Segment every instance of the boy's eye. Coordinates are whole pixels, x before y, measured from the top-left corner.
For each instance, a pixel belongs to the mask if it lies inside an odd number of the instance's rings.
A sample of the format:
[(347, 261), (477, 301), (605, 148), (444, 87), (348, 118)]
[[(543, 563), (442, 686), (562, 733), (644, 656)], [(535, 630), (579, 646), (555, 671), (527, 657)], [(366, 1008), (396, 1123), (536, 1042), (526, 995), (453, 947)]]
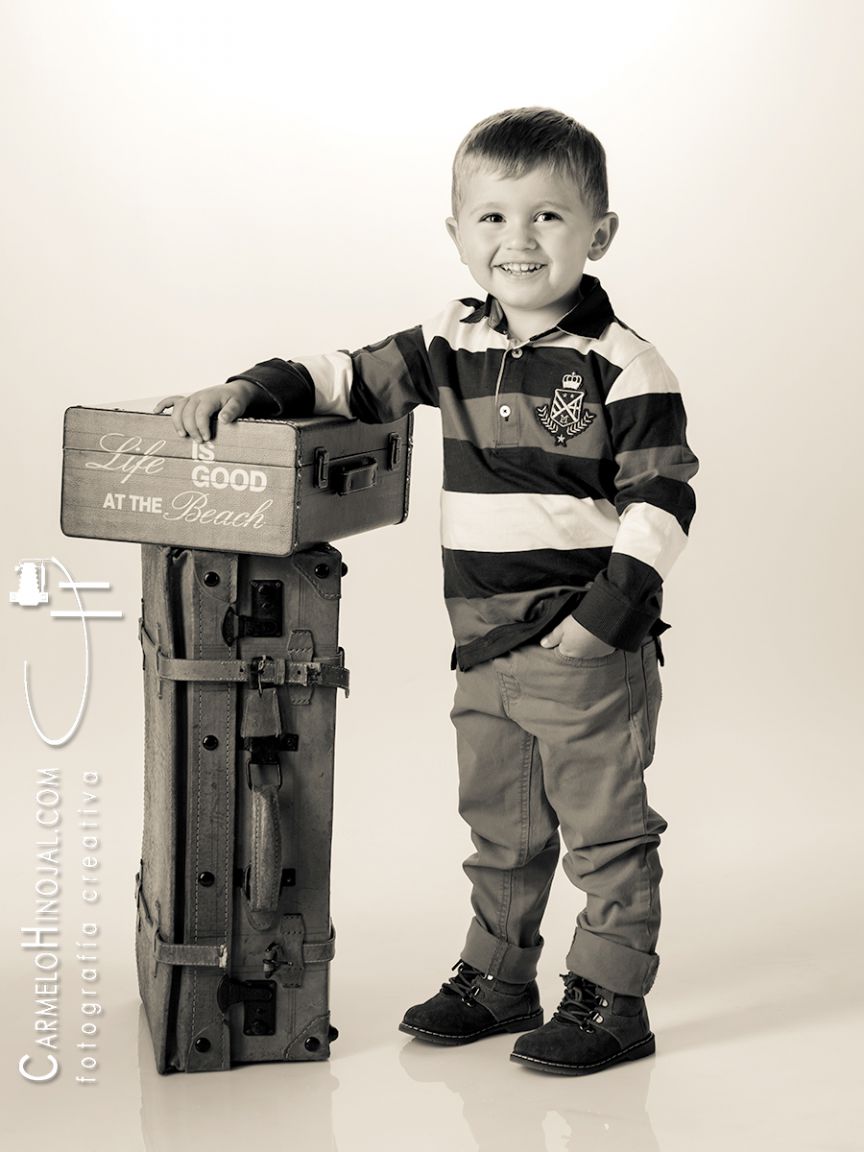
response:
[(540, 221), (547, 220), (560, 220), (561, 218), (559, 214), (550, 210), (551, 211), (545, 211), (538, 213), (536, 219)]
[(487, 213), (480, 217), (480, 222), (499, 223), (503, 221), (503, 216), (499, 213), (491, 212), (493, 213)]

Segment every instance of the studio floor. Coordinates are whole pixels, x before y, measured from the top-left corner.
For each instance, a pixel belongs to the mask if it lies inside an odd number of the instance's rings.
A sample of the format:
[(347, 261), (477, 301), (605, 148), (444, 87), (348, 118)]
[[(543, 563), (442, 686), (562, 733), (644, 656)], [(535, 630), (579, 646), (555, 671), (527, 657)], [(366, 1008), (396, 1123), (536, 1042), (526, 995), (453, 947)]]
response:
[[(859, 1152), (864, 1146), (860, 1041), (864, 1020), (857, 949), (842, 946), (839, 919), (835, 939), (804, 893), (743, 914), (736, 906), (734, 884), (715, 891), (713, 919), (700, 921), (697, 891), (681, 887), (671, 896), (672, 916), (662, 974), (649, 1000), (658, 1054), (587, 1078), (548, 1077), (508, 1061), (513, 1037), (498, 1036), (463, 1048), (439, 1048), (410, 1039), (396, 1030), (405, 1006), (431, 993), (446, 973), (421, 954), (416, 936), (394, 940), (387, 956), (349, 916), (333, 968), (332, 1015), (340, 1031), (329, 1063), (248, 1066), (217, 1074), (159, 1077), (154, 1068), (147, 1024), (139, 1007), (128, 955), (106, 968), (98, 1086), (87, 1088), (75, 1083), (72, 1065), (52, 1085), (31, 1085), (13, 1076), (18, 1057), (13, 1029), (3, 1037), (5, 1147), (20, 1152), (47, 1148), (160, 1152), (186, 1152), (196, 1147), (338, 1150), (342, 1152), (721, 1152)], [(561, 983), (551, 955), (539, 980), (547, 1014), (557, 1005)]]

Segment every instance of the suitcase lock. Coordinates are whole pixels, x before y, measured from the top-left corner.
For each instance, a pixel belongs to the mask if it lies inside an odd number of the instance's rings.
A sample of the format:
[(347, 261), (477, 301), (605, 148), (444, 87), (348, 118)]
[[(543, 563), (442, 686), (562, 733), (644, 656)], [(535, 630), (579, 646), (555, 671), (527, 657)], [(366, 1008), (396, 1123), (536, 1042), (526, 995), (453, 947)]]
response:
[(242, 1003), (244, 1007), (243, 1034), (249, 1036), (265, 1036), (274, 1035), (276, 1031), (277, 984), (271, 980), (239, 980), (225, 976), (219, 983), (216, 994), (217, 1004), (223, 1013), (235, 1004)]
[[(269, 765), (279, 766), (279, 751), (297, 751), (299, 746), (299, 736), (295, 733), (283, 733), (278, 735), (242, 737), (243, 748), (250, 754), (247, 766), (247, 781), (249, 781), (249, 775), (248, 768), (252, 763), (262, 767)], [(280, 766), (279, 787), (281, 787), (281, 768)]]
[(232, 606), (227, 609), (222, 625), (222, 635), (227, 645), (233, 646), (240, 637), (280, 637), (283, 633), (283, 615), (284, 593), (282, 581), (276, 580), (255, 580), (250, 583), (251, 611), (249, 615), (240, 615)]
[(402, 450), (402, 436), (396, 433), (391, 433), (388, 438), (388, 461), (387, 465), (389, 472), (398, 468), (401, 462)]
[(320, 489), (327, 488), (329, 479), (329, 454), (326, 449), (320, 447), (315, 449), (314, 458), (315, 478), (314, 482), (316, 488)]

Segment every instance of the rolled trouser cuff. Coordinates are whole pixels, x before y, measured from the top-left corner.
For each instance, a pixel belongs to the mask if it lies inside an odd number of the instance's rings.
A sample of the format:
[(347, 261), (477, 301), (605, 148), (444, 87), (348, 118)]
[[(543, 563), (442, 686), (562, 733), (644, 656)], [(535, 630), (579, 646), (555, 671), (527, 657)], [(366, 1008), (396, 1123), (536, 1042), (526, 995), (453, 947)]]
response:
[(496, 937), (483, 928), (476, 919), (470, 925), (461, 959), (466, 963), (488, 975), (512, 983), (526, 983), (536, 978), (537, 966), (543, 945), (543, 939), (534, 947), (521, 947)]
[(643, 996), (650, 990), (655, 980), (660, 958), (654, 953), (642, 953), (580, 928), (576, 933), (567, 958), (568, 969), (609, 990), (626, 995)]

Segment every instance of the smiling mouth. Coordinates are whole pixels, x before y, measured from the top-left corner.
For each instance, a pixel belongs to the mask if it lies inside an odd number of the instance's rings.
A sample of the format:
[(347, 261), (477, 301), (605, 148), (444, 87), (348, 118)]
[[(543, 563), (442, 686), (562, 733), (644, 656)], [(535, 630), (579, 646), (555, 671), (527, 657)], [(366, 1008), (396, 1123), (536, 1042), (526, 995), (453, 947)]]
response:
[(497, 268), (509, 275), (516, 278), (527, 277), (543, 269), (545, 265), (537, 263), (510, 262), (497, 265)]

